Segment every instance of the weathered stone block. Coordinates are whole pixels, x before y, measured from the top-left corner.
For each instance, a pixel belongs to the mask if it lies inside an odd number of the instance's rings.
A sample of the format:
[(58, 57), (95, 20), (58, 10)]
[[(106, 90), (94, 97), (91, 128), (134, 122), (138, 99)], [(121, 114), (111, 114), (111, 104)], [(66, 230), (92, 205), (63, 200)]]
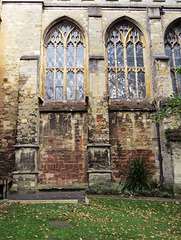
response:
[(36, 192), (37, 186), (37, 179), (38, 173), (33, 171), (15, 171), (17, 172), (13, 172), (13, 185), (11, 189), (11, 192), (22, 194), (29, 192), (27, 191)]
[(105, 169), (110, 169), (110, 145), (108, 144), (88, 144), (88, 166), (89, 170), (92, 169), (100, 170)]
[(89, 177), (89, 187), (97, 186), (99, 185), (103, 185), (110, 184), (111, 182), (111, 171), (100, 171), (96, 172), (92, 171), (88, 171)]

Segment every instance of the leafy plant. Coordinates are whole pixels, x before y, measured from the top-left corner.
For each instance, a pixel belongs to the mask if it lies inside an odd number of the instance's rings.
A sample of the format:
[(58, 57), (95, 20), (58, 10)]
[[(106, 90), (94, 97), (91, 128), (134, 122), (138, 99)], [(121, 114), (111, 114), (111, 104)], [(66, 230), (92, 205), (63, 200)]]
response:
[[(151, 117), (152, 122), (156, 122), (160, 123), (162, 120), (162, 119), (166, 118), (175, 117), (175, 120), (180, 120), (181, 118), (181, 97), (180, 99), (179, 94), (172, 94), (171, 96), (166, 99), (166, 103), (153, 115)], [(172, 122), (173, 127), (175, 124), (175, 122)]]
[(146, 165), (144, 160), (141, 156), (141, 158), (134, 158), (130, 163), (127, 174), (126, 181), (126, 189), (130, 190), (134, 192), (146, 190), (150, 190), (151, 188), (151, 180), (150, 173), (147, 166)]

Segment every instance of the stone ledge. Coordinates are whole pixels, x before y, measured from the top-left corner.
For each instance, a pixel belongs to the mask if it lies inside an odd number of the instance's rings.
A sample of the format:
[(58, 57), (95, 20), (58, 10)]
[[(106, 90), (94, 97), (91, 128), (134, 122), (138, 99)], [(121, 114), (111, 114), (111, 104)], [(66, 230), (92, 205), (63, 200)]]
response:
[(90, 147), (111, 147), (111, 144), (107, 144), (102, 143), (98, 144), (89, 144), (88, 143), (87, 148)]
[(109, 105), (109, 111), (140, 111), (151, 112), (155, 112), (156, 110), (154, 106), (148, 101), (145, 100), (141, 101), (125, 101), (119, 100), (121, 101), (111, 101), (111, 103)]
[(44, 4), (44, 0), (19, 0), (21, 1), (17, 0), (2, 0), (2, 4), (7, 3), (14, 3), (12, 4), (16, 3), (20, 3), (18, 4), (25, 3), (30, 3), (33, 4), (31, 3), (40, 4), (38, 3)]
[(110, 170), (88, 170), (87, 173), (112, 173), (112, 171)]
[(154, 60), (169, 60), (170, 58), (168, 56), (164, 55), (155, 55), (153, 56)]
[(100, 55), (90, 55), (89, 58), (89, 60), (104, 60), (104, 56)]
[(20, 145), (15, 145), (12, 147), (17, 148), (39, 148), (39, 146), (38, 145), (24, 144), (18, 144)]
[(12, 172), (13, 174), (14, 175), (24, 175), (28, 174), (32, 175), (35, 174), (39, 174), (39, 172), (35, 171), (16, 171)]
[(38, 183), (37, 188), (37, 190), (41, 191), (45, 191), (48, 190), (46, 191), (52, 190), (56, 191), (61, 190), (75, 190), (79, 191), (84, 190), (88, 187), (88, 184), (86, 183), (75, 183), (63, 185), (59, 184), (60, 185), (56, 184), (44, 184)]
[(39, 111), (42, 112), (87, 112), (87, 104), (86, 106), (85, 102), (76, 102), (72, 103), (64, 102), (46, 102), (44, 105), (40, 106)]
[(31, 60), (29, 61), (34, 60), (39, 60), (40, 56), (38, 55), (23, 55), (25, 56), (21, 56), (20, 59), (21, 60), (29, 60), (27, 61)]

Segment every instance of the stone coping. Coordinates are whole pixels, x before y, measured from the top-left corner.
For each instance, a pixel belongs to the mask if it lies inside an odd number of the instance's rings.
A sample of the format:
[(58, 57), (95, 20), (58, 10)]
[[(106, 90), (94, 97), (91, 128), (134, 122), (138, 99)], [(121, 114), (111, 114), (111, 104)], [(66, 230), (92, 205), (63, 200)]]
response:
[(109, 111), (138, 111), (151, 112), (155, 112), (156, 110), (152, 103), (151, 103), (147, 100), (137, 100), (127, 101), (122, 100), (118, 101), (114, 100), (110, 100), (109, 109)]
[(157, 7), (164, 6), (162, 7), (169, 9), (167, 8), (173, 9), (177, 8), (181, 8), (180, 3), (180, 1), (173, 3), (174, 2), (151, 1), (147, 3), (140, 1), (141, 2), (136, 1), (132, 1), (129, 3), (122, 3), (121, 0), (117, 1), (110, 1), (102, 2), (101, 4), (101, 0), (100, 1), (81, 1), (76, 3), (72, 1), (62, 1), (52, 2), (44, 0), (3, 0), (2, 3), (3, 4), (25, 4), (23, 3), (32, 4), (42, 4), (44, 8), (49, 7), (87, 7), (92, 6), (90, 7), (96, 6), (94, 7), (110, 8), (141, 8), (139, 9), (143, 8), (145, 9), (148, 7)]
[(39, 146), (38, 145), (26, 144), (19, 144), (12, 146), (15, 148), (39, 148)]
[(12, 174), (15, 175), (23, 175), (21, 174), (25, 175), (28, 174), (33, 175), (34, 174), (38, 174), (38, 172), (36, 171), (13, 171)]
[(111, 144), (106, 144), (102, 143), (98, 144), (100, 143), (96, 144), (97, 143), (93, 144), (95, 143), (91, 144), (89, 144), (88, 143), (87, 148), (90, 147), (101, 147), (99, 148), (104, 147), (111, 147)]
[(112, 171), (110, 170), (88, 170), (87, 173), (101, 173), (99, 174), (104, 173), (112, 173)]
[(155, 60), (169, 60), (170, 58), (168, 56), (164, 55), (155, 55), (153, 56)]
[(85, 102), (45, 102), (44, 104), (40, 106), (39, 111), (42, 112), (87, 112), (87, 106)]

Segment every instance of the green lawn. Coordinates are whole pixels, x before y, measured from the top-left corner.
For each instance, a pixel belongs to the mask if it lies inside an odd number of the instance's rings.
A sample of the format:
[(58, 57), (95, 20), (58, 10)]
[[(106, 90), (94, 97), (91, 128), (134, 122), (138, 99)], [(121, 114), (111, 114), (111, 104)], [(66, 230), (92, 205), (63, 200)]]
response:
[[(89, 205), (84, 204), (13, 204), (7, 203), (0, 206), (0, 239), (4, 240), (7, 239), (26, 240), (31, 239), (43, 239), (56, 240), (60, 239), (65, 240), (69, 239), (73, 240), (92, 239), (90, 240), (103, 239), (181, 239), (181, 203), (154, 202), (127, 200), (105, 199), (91, 199)], [(70, 228), (52, 228), (50, 224), (52, 220), (66, 221), (73, 226)]]

